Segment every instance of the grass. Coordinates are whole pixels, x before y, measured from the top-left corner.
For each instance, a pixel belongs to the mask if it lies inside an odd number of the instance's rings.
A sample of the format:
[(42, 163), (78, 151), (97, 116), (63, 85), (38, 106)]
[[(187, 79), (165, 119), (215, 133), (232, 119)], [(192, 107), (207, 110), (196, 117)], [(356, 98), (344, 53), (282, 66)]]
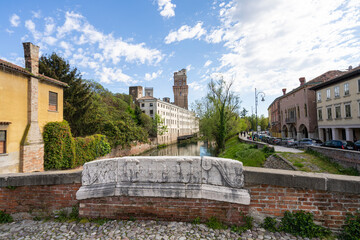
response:
[(298, 170), (308, 172), (328, 173), (333, 174), (358, 175), (358, 172), (354, 169), (348, 169), (344, 168), (338, 164), (330, 161), (327, 157), (312, 151), (308, 151), (303, 153), (289, 153), (285, 152), (277, 153), (292, 163)]
[(237, 136), (235, 136), (227, 141), (225, 147), (225, 151), (219, 154), (219, 157), (235, 159), (240, 161), (242, 162), (244, 166), (261, 167), (262, 167), (268, 155), (259, 149), (258, 150), (256, 145), (252, 145), (240, 142)]
[[(303, 153), (299, 153), (279, 152), (277, 153), (292, 163), (299, 171), (325, 173), (346, 175), (359, 176), (359, 172), (353, 168), (345, 168), (337, 163), (333, 162), (327, 157), (314, 151), (307, 151)], [(228, 140), (225, 145), (225, 151), (219, 154), (219, 157), (234, 159), (238, 160), (242, 162), (244, 166), (262, 167), (268, 156), (271, 155), (271, 151), (268, 149), (262, 149), (264, 150), (257, 149), (256, 145), (253, 145), (240, 142), (237, 136), (235, 136)]]

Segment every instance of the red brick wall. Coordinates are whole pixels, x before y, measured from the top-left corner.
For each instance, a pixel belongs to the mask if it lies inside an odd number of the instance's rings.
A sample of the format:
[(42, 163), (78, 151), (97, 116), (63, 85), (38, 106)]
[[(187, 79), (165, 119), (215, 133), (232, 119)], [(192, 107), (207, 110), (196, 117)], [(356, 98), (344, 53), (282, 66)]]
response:
[(15, 187), (15, 189), (11, 189), (4, 187), (0, 189), (0, 210), (4, 210), (8, 213), (25, 212), (30, 212), (35, 210), (39, 211), (38, 210), (50, 213), (54, 210), (58, 210), (67, 207), (71, 207), (77, 204), (76, 195), (77, 190), (80, 188), (81, 184), (77, 183), (73, 184), (51, 185), (26, 186)]
[(80, 200), (80, 215), (86, 217), (95, 218), (100, 217), (104, 217), (112, 219), (129, 219), (133, 218), (138, 219), (153, 219), (176, 221), (192, 221), (198, 217), (203, 221), (208, 219), (211, 217), (215, 217), (221, 221), (230, 224), (238, 224), (243, 222), (243, 216), (241, 213), (247, 214), (248, 210), (248, 206), (236, 204), (203, 199), (166, 198), (158, 197), (105, 197), (103, 198)]
[[(320, 190), (305, 190), (297, 188), (258, 184), (251, 186), (246, 186), (251, 196), (251, 202), (250, 206), (200, 199), (167, 198), (155, 197), (107, 197), (80, 201), (80, 215), (86, 217), (102, 217), (122, 219), (134, 218), (139, 219), (155, 219), (183, 221), (192, 221), (199, 216), (203, 221), (213, 216), (229, 224), (239, 224), (242, 220), (241, 212), (248, 214), (251, 208), (261, 214), (278, 217), (282, 216), (286, 210), (294, 211), (303, 210), (312, 212), (319, 223), (333, 229), (339, 229), (344, 223), (346, 213), (355, 214), (360, 207), (360, 195), (337, 192), (328, 192)], [(67, 207), (71, 207), (77, 204), (76, 193), (81, 186), (80, 182), (70, 184), (21, 186), (11, 190), (5, 187), (0, 188), (0, 210), (5, 210), (9, 213), (39, 211), (50, 212)]]
[(44, 171), (44, 144), (33, 144), (29, 145), (21, 146), (21, 154), (20, 167), (19, 171), (25, 173), (32, 172), (36, 172), (34, 171), (40, 172)]
[(347, 213), (355, 214), (356, 210), (360, 209), (360, 196), (356, 194), (347, 194), (336, 192), (330, 192), (315, 190), (306, 190), (267, 185), (256, 185), (246, 188), (249, 190), (251, 197), (251, 203), (250, 207), (255, 208), (260, 213), (275, 216), (282, 216), (286, 210), (297, 211), (302, 210), (312, 212), (314, 215), (314, 219), (323, 225), (334, 229), (339, 228), (343, 225)]

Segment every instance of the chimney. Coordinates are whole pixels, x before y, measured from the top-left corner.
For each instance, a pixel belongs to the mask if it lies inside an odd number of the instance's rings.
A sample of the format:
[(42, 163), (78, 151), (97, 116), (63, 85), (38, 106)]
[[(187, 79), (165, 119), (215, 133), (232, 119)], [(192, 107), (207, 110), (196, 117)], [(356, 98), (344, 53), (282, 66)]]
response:
[(300, 79), (299, 77), (300, 85), (300, 86), (304, 85), (305, 81), (306, 83), (305, 77), (301, 77)]
[(282, 90), (284, 96), (286, 93), (286, 88), (284, 88)]
[(30, 42), (27, 42), (23, 43), (23, 44), (25, 60), (25, 68), (33, 74), (36, 75), (39, 73), (39, 47), (35, 45)]
[(348, 71), (351, 71), (353, 68), (351, 65), (348, 67)]

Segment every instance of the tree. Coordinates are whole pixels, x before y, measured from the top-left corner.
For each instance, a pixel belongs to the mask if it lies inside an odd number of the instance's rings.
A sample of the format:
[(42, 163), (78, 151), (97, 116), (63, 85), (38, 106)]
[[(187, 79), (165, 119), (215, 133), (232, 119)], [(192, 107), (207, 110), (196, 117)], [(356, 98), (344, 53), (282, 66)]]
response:
[(157, 135), (161, 135), (160, 136), (164, 134), (169, 131), (168, 130), (167, 125), (164, 124), (164, 119), (162, 118), (157, 114), (155, 114), (154, 122), (153, 127), (154, 125), (154, 131), (156, 131)]
[(211, 80), (208, 86), (208, 93), (206, 97), (195, 102), (192, 106), (192, 108), (200, 119), (200, 131), (203, 135), (203, 136), (209, 140), (214, 140), (217, 147), (217, 152), (223, 151), (225, 147), (225, 141), (229, 138), (243, 129), (245, 125), (241, 123), (237, 111), (239, 107), (240, 103), (239, 97), (232, 92), (231, 89), (233, 82), (227, 83), (222, 79), (218, 80)]
[(40, 73), (50, 77), (61, 81), (66, 83), (70, 86), (64, 89), (64, 118), (69, 124), (71, 128), (72, 132), (74, 136), (79, 136), (83, 135), (87, 132), (88, 126), (86, 126), (86, 119), (83, 118), (88, 110), (91, 108), (93, 95), (88, 83), (82, 79), (80, 74), (76, 68), (71, 68), (68, 62), (66, 62), (63, 58), (59, 57), (56, 53), (53, 53), (49, 56), (41, 56), (39, 63), (39, 71)]
[(243, 107), (243, 108), (240, 113), (240, 117), (243, 118), (245, 118), (248, 112), (248, 110)]

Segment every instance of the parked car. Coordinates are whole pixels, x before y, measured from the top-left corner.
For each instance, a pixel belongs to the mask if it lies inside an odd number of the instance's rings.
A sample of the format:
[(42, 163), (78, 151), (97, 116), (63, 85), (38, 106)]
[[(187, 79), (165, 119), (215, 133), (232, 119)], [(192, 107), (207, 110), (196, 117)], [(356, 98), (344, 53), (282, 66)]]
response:
[(273, 145), (280, 145), (281, 141), (281, 138), (274, 138), (272, 142)]
[(346, 141), (346, 145), (345, 148), (349, 150), (355, 150), (356, 146), (355, 148), (354, 142), (350, 141)]
[(295, 142), (296, 141), (292, 138), (283, 138), (281, 141), (281, 145), (284, 146), (289, 147), (294, 146)]
[(357, 140), (354, 144), (355, 146), (355, 150), (360, 151), (360, 140), (358, 142)]
[(331, 141), (326, 141), (322, 146), (334, 148), (337, 148), (351, 150), (355, 150), (356, 148), (355, 144), (354, 143), (350, 141), (340, 140), (329, 140)]
[(296, 146), (298, 147), (302, 147), (300, 148), (311, 145), (315, 145), (313, 140), (309, 138), (304, 138), (300, 140), (299, 140)]
[(320, 145), (320, 146), (327, 147), (332, 147), (331, 142), (332, 144), (332, 140), (328, 140), (330, 141), (327, 141)]
[(320, 140), (318, 139), (312, 139), (315, 146), (320, 146), (324, 143)]
[(287, 147), (294, 147), (299, 143), (293, 139), (289, 139), (287, 142)]

